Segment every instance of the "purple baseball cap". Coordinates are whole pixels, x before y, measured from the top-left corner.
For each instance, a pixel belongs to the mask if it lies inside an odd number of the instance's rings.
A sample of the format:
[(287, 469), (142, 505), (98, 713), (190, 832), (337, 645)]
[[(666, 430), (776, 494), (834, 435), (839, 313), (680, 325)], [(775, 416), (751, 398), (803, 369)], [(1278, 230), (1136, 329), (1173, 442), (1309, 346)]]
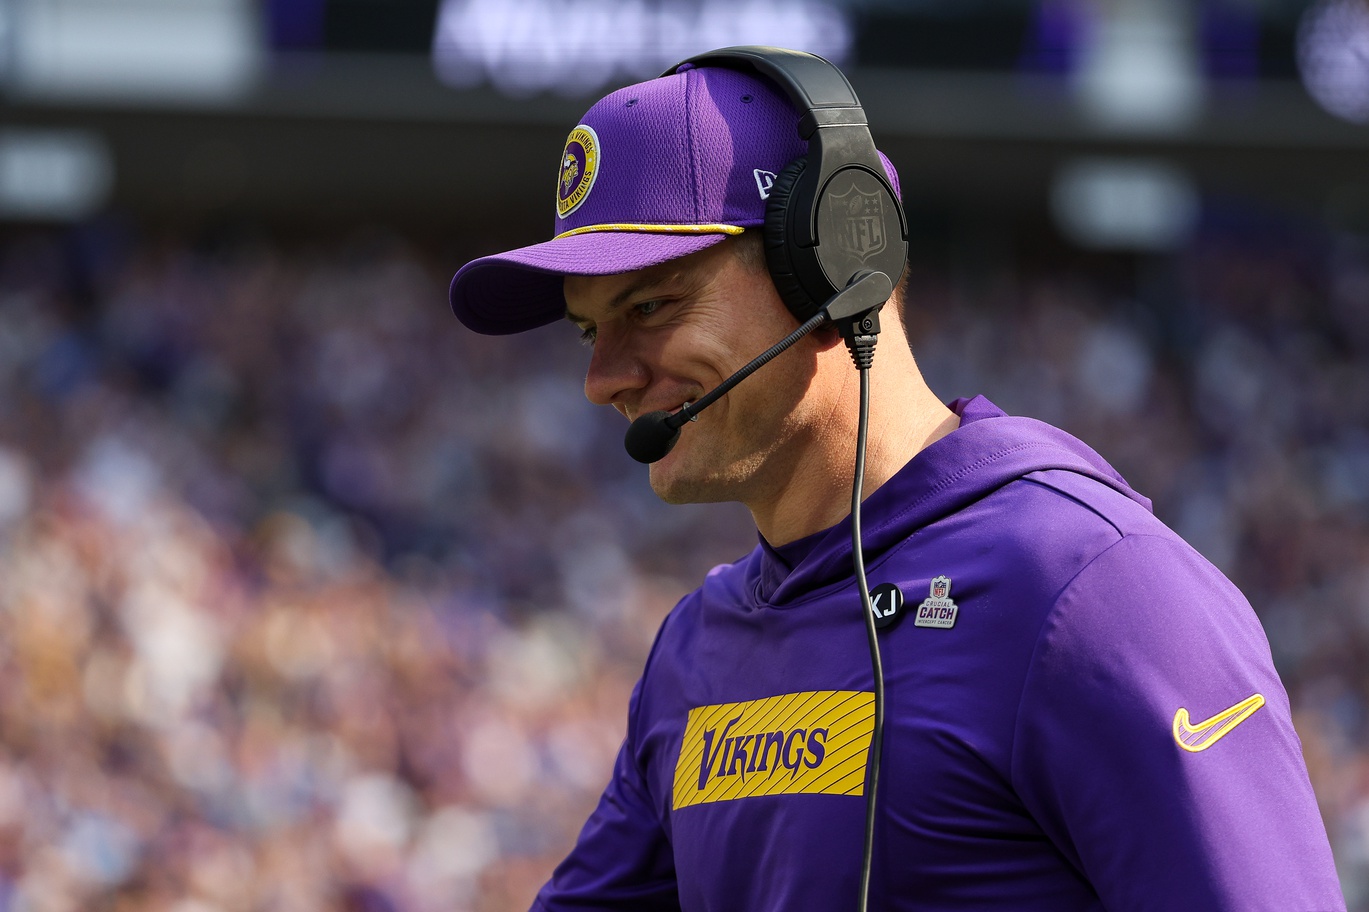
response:
[[(455, 274), (448, 293), (454, 314), (470, 329), (485, 334), (511, 334), (551, 323), (564, 317), (563, 279), (567, 275), (604, 275), (633, 271), (691, 254), (763, 224), (766, 204), (776, 174), (808, 148), (797, 135), (799, 115), (782, 92), (762, 77), (722, 68), (688, 66), (679, 72), (615, 91), (593, 105), (569, 136), (559, 164), (554, 237), (549, 241), (470, 261)], [(890, 162), (880, 154), (896, 193), (899, 180)]]

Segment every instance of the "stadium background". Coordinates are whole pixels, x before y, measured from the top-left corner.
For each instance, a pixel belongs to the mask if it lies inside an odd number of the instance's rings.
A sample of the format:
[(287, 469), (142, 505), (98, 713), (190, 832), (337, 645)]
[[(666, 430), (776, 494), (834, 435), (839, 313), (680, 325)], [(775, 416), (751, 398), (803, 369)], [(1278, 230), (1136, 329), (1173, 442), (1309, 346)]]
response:
[(523, 910), (596, 799), (622, 735), (626, 700), (659, 618), (707, 568), (752, 546), (755, 532), (737, 507), (663, 508), (622, 451), (620, 421), (587, 406), (578, 389), (588, 357), (567, 326), (496, 340), (461, 332), (444, 302), (451, 271), (468, 258), (549, 235), (554, 164), (566, 131), (596, 94), (698, 51), (733, 43), (778, 43), (827, 53), (851, 71), (880, 143), (899, 168), (914, 230), (909, 319), (921, 366), (944, 398), (985, 393), (1009, 410), (1050, 420), (1091, 442), (1247, 593), (1263, 621), (1287, 687), (1351, 909), (1369, 909), (1369, 67), (1369, 5), (1359, 0), (1096, 0), (861, 2), (666, 0), (7, 0), (0, 12), (0, 911)]

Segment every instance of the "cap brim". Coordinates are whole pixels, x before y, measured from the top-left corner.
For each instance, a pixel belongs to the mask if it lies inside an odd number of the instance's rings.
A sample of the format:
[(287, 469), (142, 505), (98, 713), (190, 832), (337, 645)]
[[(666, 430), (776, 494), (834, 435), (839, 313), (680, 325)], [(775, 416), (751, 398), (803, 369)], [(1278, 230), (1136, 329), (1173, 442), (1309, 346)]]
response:
[(454, 313), (468, 329), (487, 335), (512, 334), (542, 326), (564, 318), (566, 307), (562, 287), (566, 275), (606, 275), (633, 271), (695, 253), (721, 242), (729, 235), (722, 233), (692, 233), (688, 234), (606, 231), (574, 235), (471, 261), (455, 273), (448, 296)]

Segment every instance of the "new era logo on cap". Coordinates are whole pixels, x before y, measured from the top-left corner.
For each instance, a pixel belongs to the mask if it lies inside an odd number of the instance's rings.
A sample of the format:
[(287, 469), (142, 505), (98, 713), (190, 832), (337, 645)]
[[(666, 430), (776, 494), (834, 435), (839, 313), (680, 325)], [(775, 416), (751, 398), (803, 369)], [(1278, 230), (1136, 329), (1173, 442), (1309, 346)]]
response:
[(768, 200), (772, 188), (777, 175), (772, 172), (759, 169), (754, 169), (753, 174), (759, 194), (761, 199)]

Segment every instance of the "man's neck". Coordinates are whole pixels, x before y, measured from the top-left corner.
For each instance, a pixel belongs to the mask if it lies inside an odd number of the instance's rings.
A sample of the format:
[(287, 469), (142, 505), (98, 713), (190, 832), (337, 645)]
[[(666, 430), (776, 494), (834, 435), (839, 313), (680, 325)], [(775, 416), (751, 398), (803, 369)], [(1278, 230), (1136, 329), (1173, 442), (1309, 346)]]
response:
[[(853, 372), (835, 397), (829, 421), (816, 429), (804, 446), (777, 471), (775, 483), (747, 504), (759, 531), (771, 545), (783, 545), (836, 524), (850, 514), (858, 412), (858, 376)], [(872, 372), (870, 420), (862, 496), (867, 498), (927, 446), (956, 429), (960, 420), (926, 387), (909, 356), (908, 365), (878, 365)]]

